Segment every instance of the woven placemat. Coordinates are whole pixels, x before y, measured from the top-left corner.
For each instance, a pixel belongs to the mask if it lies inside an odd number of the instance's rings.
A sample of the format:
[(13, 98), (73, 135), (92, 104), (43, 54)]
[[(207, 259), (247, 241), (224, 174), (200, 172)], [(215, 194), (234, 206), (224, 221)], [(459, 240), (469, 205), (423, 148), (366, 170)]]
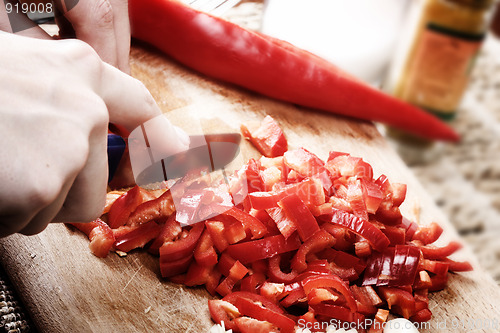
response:
[(0, 333), (13, 333), (36, 332), (29, 320), (15, 292), (11, 283), (2, 267), (0, 265)]

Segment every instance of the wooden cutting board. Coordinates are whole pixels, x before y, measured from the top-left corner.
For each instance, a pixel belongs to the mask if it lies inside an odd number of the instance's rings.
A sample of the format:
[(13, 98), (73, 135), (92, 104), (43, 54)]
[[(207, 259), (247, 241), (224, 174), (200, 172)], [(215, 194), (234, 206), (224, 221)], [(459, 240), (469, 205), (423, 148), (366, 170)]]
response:
[[(206, 332), (212, 324), (207, 307), (208, 293), (202, 289), (184, 287), (160, 279), (158, 260), (145, 252), (134, 252), (123, 258), (112, 252), (106, 259), (99, 259), (90, 253), (86, 237), (62, 224), (52, 224), (41, 234), (30, 237), (15, 235), (0, 240), (0, 260), (14, 283), (37, 327), (42, 332)], [(275, 101), (201, 76), (144, 46), (138, 44), (132, 48), (132, 74), (146, 84), (165, 113), (178, 108), (185, 110), (179, 118), (179, 112), (170, 112), (172, 120), (189, 130), (193, 127), (189, 119), (200, 119), (205, 131), (222, 132), (231, 129), (237, 131), (242, 122), (261, 119), (269, 113), (281, 124), (292, 148), (303, 146), (325, 159), (330, 150), (344, 151), (363, 158), (373, 165), (376, 177), (385, 172), (391, 181), (408, 183), (408, 197), (403, 207), (405, 213), (413, 219), (417, 207), (421, 207), (420, 218), (422, 223), (437, 221), (446, 229), (441, 244), (458, 237), (453, 228), (400, 159), (379, 134), (373, 125), (314, 111)], [(500, 330), (485, 321), (500, 320), (500, 290), (491, 278), (482, 272), (470, 251), (464, 248), (454, 257), (458, 260), (470, 260), (475, 266), (475, 272), (451, 275), (448, 289), (431, 295), (430, 308), (434, 315), (428, 332), (435, 332), (446, 324), (444, 331), (470, 331), (452, 326), (474, 320), (476, 325), (483, 321), (478, 331), (495, 332)], [(243, 160), (259, 155), (247, 142), (242, 142), (241, 149)]]

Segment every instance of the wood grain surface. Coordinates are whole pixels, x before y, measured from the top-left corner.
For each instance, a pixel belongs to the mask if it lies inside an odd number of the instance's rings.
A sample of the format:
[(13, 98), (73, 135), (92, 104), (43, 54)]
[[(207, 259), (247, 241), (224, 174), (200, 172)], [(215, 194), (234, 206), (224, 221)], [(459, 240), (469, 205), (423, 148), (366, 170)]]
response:
[[(80, 233), (62, 224), (52, 224), (41, 234), (30, 237), (15, 235), (0, 240), (0, 260), (14, 283), (37, 327), (42, 332), (206, 332), (212, 324), (207, 309), (208, 293), (201, 289), (183, 287), (160, 279), (158, 260), (145, 252), (134, 252), (123, 258), (112, 252), (105, 260), (94, 257), (88, 249), (88, 240)], [(419, 216), (421, 223), (438, 222), (446, 229), (440, 243), (459, 238), (453, 228), (400, 159), (379, 134), (373, 125), (310, 110), (279, 102), (200, 76), (145, 46), (136, 44), (132, 50), (132, 63), (133, 75), (145, 83), (152, 93), (163, 111), (176, 123), (190, 132), (196, 131), (198, 124), (207, 132), (238, 131), (241, 122), (261, 119), (269, 113), (281, 124), (288, 139), (290, 148), (305, 147), (325, 159), (330, 150), (344, 151), (363, 158), (373, 165), (376, 177), (382, 173), (387, 174), (391, 181), (408, 183), (408, 197), (402, 209), (410, 219)], [(470, 260), (475, 266), (475, 272), (451, 275), (448, 288), (430, 296), (430, 309), (434, 314), (429, 328), (421, 332), (498, 332), (500, 323), (500, 290), (490, 277), (482, 272), (470, 250), (465, 248), (453, 257), (458, 260)], [(247, 142), (242, 142), (240, 162), (259, 155)], [(477, 330), (453, 327), (458, 323), (471, 324), (472, 319)], [(181, 108), (181, 112), (172, 110)]]

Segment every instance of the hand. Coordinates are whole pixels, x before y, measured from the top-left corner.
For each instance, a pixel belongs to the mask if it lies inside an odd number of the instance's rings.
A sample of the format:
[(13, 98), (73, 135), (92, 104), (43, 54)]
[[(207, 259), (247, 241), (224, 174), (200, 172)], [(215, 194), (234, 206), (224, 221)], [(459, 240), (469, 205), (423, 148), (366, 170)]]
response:
[[(130, 73), (129, 59), (130, 45), (130, 27), (128, 13), (128, 0), (55, 0), (54, 3), (58, 10), (63, 16), (59, 16), (56, 20), (61, 30), (62, 37), (74, 36), (92, 46), (102, 60), (118, 68), (128, 74)], [(3, 0), (0, 4), (0, 31), (12, 32), (11, 20), (23, 21), (25, 25), (32, 25), (29, 29), (19, 31), (18, 34), (30, 37), (46, 39), (52, 38), (30, 20), (25, 14), (17, 13), (7, 16)], [(42, 0), (47, 4), (53, 2), (49, 0)]]
[[(81, 222), (93, 220), (101, 214), (105, 198), (107, 178), (107, 163), (106, 150), (108, 121), (121, 125), (130, 131), (144, 122), (160, 114), (160, 110), (143, 84), (102, 61), (91, 47), (78, 40), (51, 41), (22, 37), (0, 31), (0, 52), (2, 59), (0, 70), (0, 178), (0, 237), (17, 232), (32, 234), (40, 232), (52, 221)], [(189, 138), (180, 134), (169, 143), (173, 153), (187, 149)], [(168, 123), (166, 131), (175, 131), (174, 127)]]

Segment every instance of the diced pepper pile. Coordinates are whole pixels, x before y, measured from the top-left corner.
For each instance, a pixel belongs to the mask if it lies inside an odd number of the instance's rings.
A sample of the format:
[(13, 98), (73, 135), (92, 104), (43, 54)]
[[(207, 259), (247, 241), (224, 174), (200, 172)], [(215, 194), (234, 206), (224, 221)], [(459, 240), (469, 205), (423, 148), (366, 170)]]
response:
[[(96, 256), (105, 257), (112, 249), (124, 252), (146, 247), (151, 254), (158, 255), (162, 277), (187, 286), (205, 286), (210, 294), (223, 296), (221, 300), (208, 300), (208, 306), (213, 320), (236, 332), (292, 332), (299, 323), (311, 328), (322, 327), (319, 323), (334, 320), (359, 324), (358, 332), (382, 332), (380, 328), (390, 312), (418, 322), (431, 320), (428, 293), (445, 288), (449, 271), (467, 271), (473, 269), (469, 263), (453, 261), (447, 258), (461, 247), (455, 241), (441, 248), (429, 245), (437, 240), (443, 231), (439, 225), (420, 226), (402, 216), (399, 207), (406, 197), (406, 185), (391, 182), (383, 175), (374, 180), (372, 167), (360, 158), (345, 153), (331, 152), (326, 162), (304, 148), (288, 150), (285, 135), (269, 115), (258, 128), (242, 127), (243, 134), (265, 155), (258, 160), (252, 159), (235, 174), (228, 186), (213, 187), (206, 175), (197, 178), (192, 175), (183, 188), (188, 208), (174, 206), (170, 190), (147, 191), (137, 186), (126, 192), (110, 192), (103, 218), (90, 223), (72, 224), (89, 236), (91, 250)], [(176, 209), (203, 215), (215, 203), (226, 202), (229, 194), (238, 204), (207, 220), (183, 228), (176, 220)], [(368, 328), (363, 325), (369, 317), (380, 324)]]

